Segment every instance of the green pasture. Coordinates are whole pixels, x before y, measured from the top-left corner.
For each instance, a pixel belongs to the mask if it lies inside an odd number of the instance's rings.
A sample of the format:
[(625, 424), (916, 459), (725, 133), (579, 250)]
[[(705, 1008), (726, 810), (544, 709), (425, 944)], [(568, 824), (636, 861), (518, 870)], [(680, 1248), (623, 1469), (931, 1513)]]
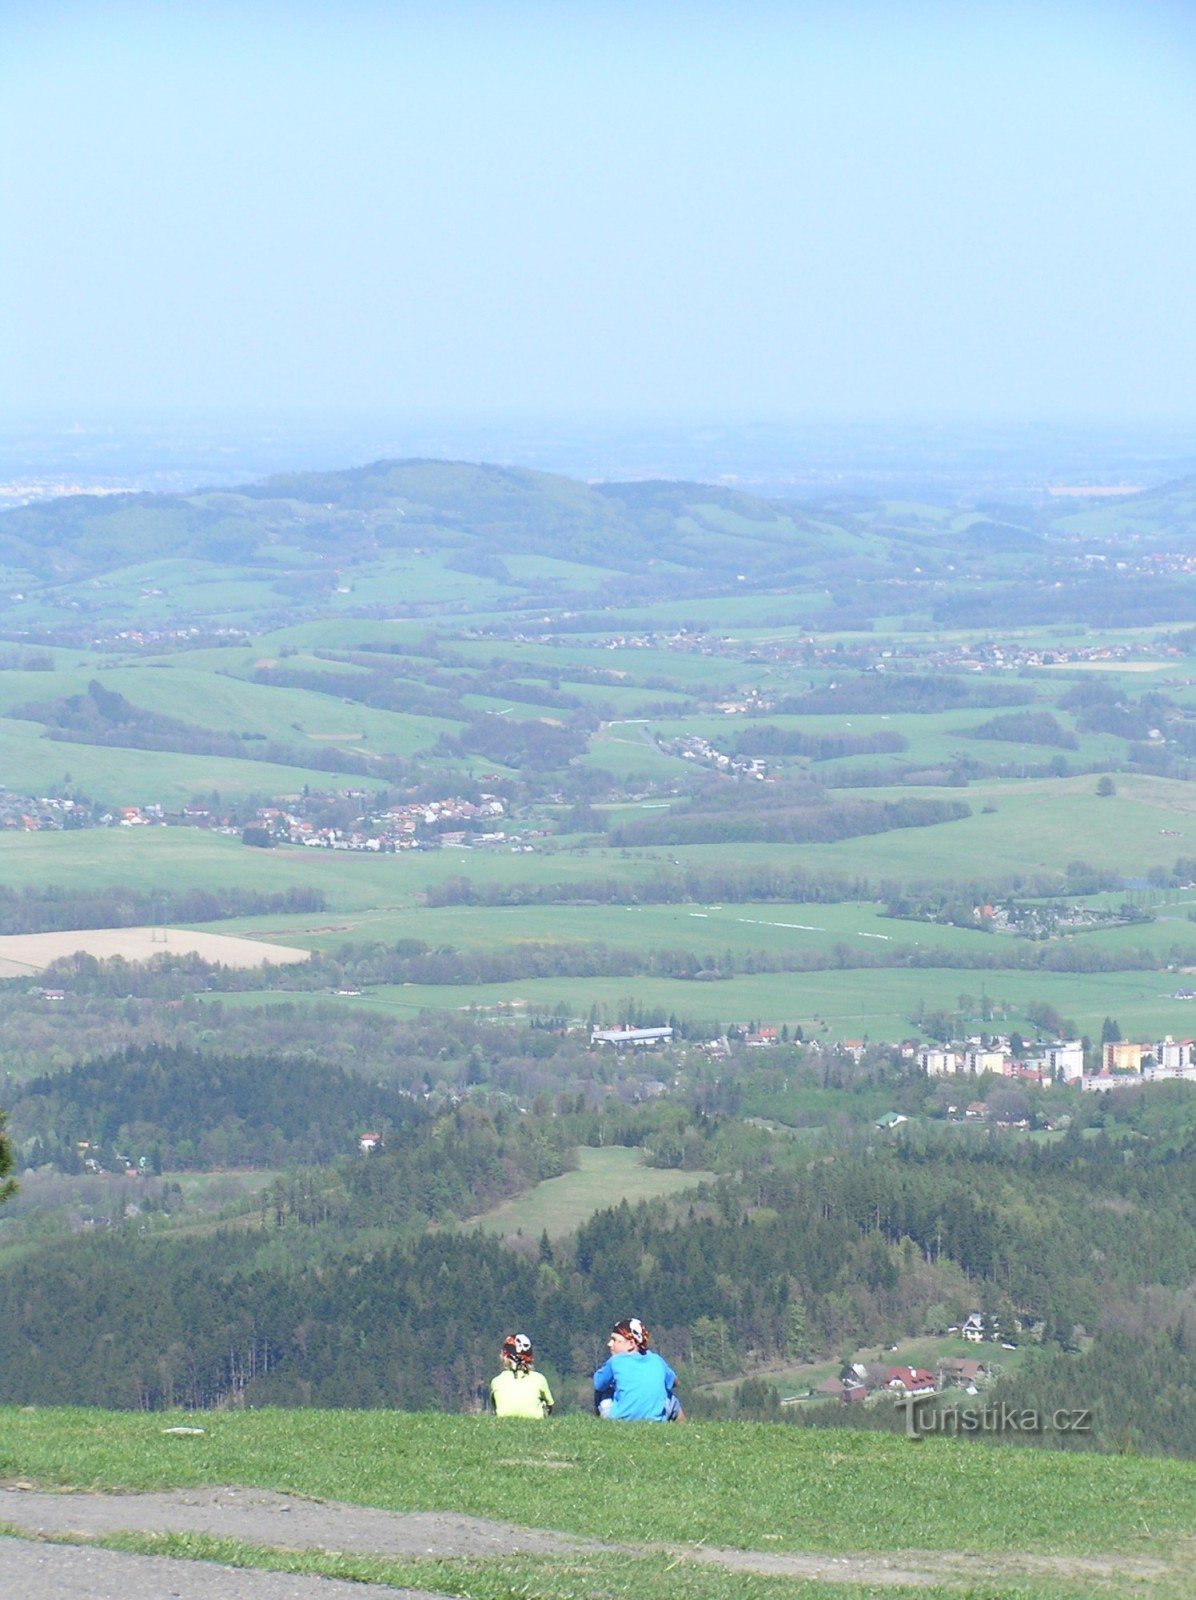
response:
[(616, 1146), (599, 1148), (581, 1147), (575, 1152), (578, 1165), (573, 1171), (540, 1182), (523, 1195), (507, 1201), (463, 1225), (491, 1233), (537, 1239), (546, 1231), (550, 1238), (562, 1237), (574, 1231), (597, 1212), (625, 1199), (631, 1204), (672, 1195), (714, 1179), (714, 1173), (648, 1167), (643, 1163), (642, 1150)]
[[(205, 561), (154, 563), (116, 571), (80, 584), (73, 582), (62, 591), (68, 599), (78, 597), (82, 609), (92, 618), (116, 622), (122, 627), (161, 627), (173, 621), (234, 621), (253, 613), (285, 604), (285, 599), (273, 586), (280, 572)], [(43, 597), (50, 600), (52, 591), (46, 590)]]
[(683, 597), (621, 607), (618, 613), (621, 628), (649, 631), (671, 631), (681, 627), (703, 626), (715, 637), (724, 636), (730, 630), (755, 627), (772, 628), (796, 626), (815, 617), (827, 607), (828, 597), (824, 588), (796, 588), (786, 591), (738, 592), (718, 597)]
[[(404, 619), (346, 617), (332, 619), (328, 618), (277, 625), (255, 636), (261, 654), (278, 657), (284, 649), (296, 652), (291, 661), (303, 661), (303, 653), (324, 650), (337, 652), (357, 650), (372, 642), (412, 644), (426, 636), (429, 627), (426, 622)], [(334, 669), (336, 663), (322, 663), (329, 671)]]
[(980, 877), (1058, 873), (1076, 859), (1131, 878), (1143, 876), (1151, 866), (1171, 867), (1179, 856), (1191, 853), (1196, 837), (1196, 789), (1180, 780), (1119, 774), (1115, 797), (1097, 797), (1095, 776), (1064, 779), (974, 783), (964, 790), (908, 787), (867, 791), (867, 798), (900, 800), (916, 793), (930, 798), (962, 800), (973, 809), (970, 818), (925, 828), (912, 828), (825, 844), (785, 847), (803, 863), (894, 882), (972, 881)]
[(602, 715), (624, 718), (637, 718), (643, 714), (644, 708), (656, 705), (661, 697), (661, 691), (634, 684), (620, 683), (614, 684), (582, 682), (562, 674), (560, 682), (563, 690), (586, 706), (594, 708)]
[[(759, 951), (777, 955), (814, 953), (841, 944), (857, 949), (878, 951), (891, 944), (920, 946), (942, 952), (948, 964), (953, 953), (1000, 949), (1005, 941), (970, 930), (884, 917), (878, 904), (855, 902), (827, 905), (767, 903), (715, 905), (596, 905), (554, 904), (513, 907), (464, 906), (380, 908), (352, 913), (352, 938), (390, 942), (416, 936), (435, 948), (486, 950), (525, 943), (572, 944), (596, 941), (621, 950), (709, 951), (714, 965), (729, 951), (736, 956)], [(351, 935), (322, 930), (323, 913), (303, 917), (240, 920), (218, 924), (218, 931), (260, 932), (257, 923), (281, 930), (314, 948), (334, 949)], [(311, 937), (304, 937), (304, 923), (311, 925)]]
[[(1099, 1038), (1103, 1018), (1115, 1015), (1126, 1037), (1153, 1040), (1165, 1034), (1188, 1037), (1196, 1020), (1196, 1003), (1171, 998), (1179, 981), (1173, 975), (1154, 973), (1076, 974), (968, 971), (937, 969), (853, 969), (824, 972), (745, 975), (713, 982), (644, 977), (528, 978), (504, 984), (376, 986), (343, 1003), (405, 1017), (423, 1010), (482, 1010), (499, 1014), (542, 1015), (563, 1007), (572, 1016), (614, 1021), (629, 1002), (709, 1028), (756, 1021), (801, 1027), (808, 1038), (893, 1041), (919, 1034), (913, 1018), (918, 1008), (947, 1013), (957, 1030), (1015, 1029), (1031, 1036), (1037, 1031), (1026, 1012), (1029, 1004), (1052, 1004), (1080, 1035)], [(250, 994), (219, 997), (228, 1004), (267, 1004), (279, 998), (278, 991), (254, 991)]]
[[(193, 672), (249, 679), (266, 652), (258, 645), (251, 641), (222, 647), (208, 645), (176, 650), (163, 650), (160, 654), (138, 657), (127, 654), (103, 658), (96, 664), (101, 670), (138, 665), (145, 667), (183, 667)], [(309, 658), (301, 664), (311, 666), (313, 661)]]
[(640, 779), (647, 781), (670, 783), (687, 782), (692, 775), (692, 764), (659, 749), (648, 735), (649, 729), (634, 718), (629, 721), (616, 721), (605, 725), (591, 737), (587, 752), (581, 759), (583, 764), (596, 767), (611, 773), (617, 780)]
[[(568, 680), (569, 665), (626, 673), (627, 685), (642, 685), (645, 679), (660, 678), (675, 682), (682, 692), (696, 692), (703, 687), (720, 691), (728, 684), (753, 684), (763, 681), (770, 671), (766, 663), (741, 661), (731, 658), (700, 653), (698, 649), (669, 649), (663, 646), (614, 648), (573, 642), (567, 634), (559, 645), (519, 640), (496, 639), (451, 641), (454, 653), (483, 665), (496, 656), (516, 664), (538, 668), (543, 672), (559, 672), (564, 683)], [(658, 699), (667, 698), (670, 691), (659, 687), (654, 692)], [(611, 626), (616, 635), (625, 631), (621, 624)]]
[(610, 581), (614, 575), (611, 569), (593, 566), (563, 559), (537, 555), (505, 554), (502, 558), (503, 564), (517, 582), (537, 590), (545, 588), (558, 588), (562, 590), (590, 591)]
[[(188, 830), (104, 830), (70, 834), (0, 835), (0, 872), (17, 875), (14, 881), (71, 882), (80, 871), (88, 883), (145, 882), (152, 876), (169, 885), (181, 861), (186, 883), (237, 882), (245, 872), (280, 889), (290, 883), (328, 885), (329, 900), (338, 910), (411, 905), (428, 886), (462, 874), (480, 884), (562, 883), (612, 877), (630, 885), (677, 862), (698, 869), (802, 868), (857, 875), (877, 882), (947, 884), (980, 878), (1059, 873), (1076, 858), (1130, 877), (1142, 877), (1151, 866), (1170, 866), (1196, 842), (1196, 792), (1176, 780), (1124, 776), (1113, 798), (1098, 798), (1092, 778), (984, 785), (946, 794), (967, 801), (974, 813), (964, 820), (823, 844), (787, 845), (710, 844), (621, 851), (547, 848), (528, 855), (502, 850), (415, 852), (370, 857), (292, 848), (250, 853), (234, 840)], [(305, 780), (316, 790), (334, 787), (329, 774), (256, 763), (53, 743), (30, 724), (1, 724), (0, 780), (21, 791), (21, 774), (37, 763), (35, 792), (62, 785), (69, 770), (72, 783), (105, 798), (115, 787), (140, 799), (188, 799), (201, 792), (296, 793)], [(946, 930), (932, 929), (912, 935), (934, 942), (953, 937)], [(878, 791), (899, 798), (918, 792), (942, 799), (944, 790)], [(905, 936), (906, 924), (877, 930)], [(1136, 930), (1121, 930), (1120, 937), (1133, 946)], [(792, 920), (822, 924), (810, 913)]]
[[(196, 670), (186, 655), (174, 661), (101, 670), (88, 674), (147, 711), (176, 718), (220, 733), (255, 734), (275, 742), (408, 757), (433, 745), (443, 732), (458, 732), (458, 724), (443, 719), (379, 710), (330, 695), (301, 689), (272, 686), (217, 672)], [(325, 774), (324, 784), (352, 784), (352, 776)]]
[(418, 555), (406, 550), (395, 552), (379, 562), (357, 564), (340, 581), (348, 590), (347, 594), (333, 593), (328, 604), (336, 609), (348, 609), (365, 605), (424, 606), (436, 609), (447, 606), (489, 607), (510, 596), (511, 586), (499, 580), (454, 570), (447, 564), (451, 556)]
[[(37, 1485), (138, 1490), (225, 1485), (257, 1486), (316, 1498), (408, 1510), (435, 1510), (512, 1520), (511, 1474), (494, 1468), (497, 1454), (527, 1458), (518, 1478), (518, 1522), (619, 1541), (657, 1541), (770, 1551), (1006, 1551), (1085, 1554), (1123, 1551), (1166, 1559), (1184, 1547), (1196, 1519), (1196, 1468), (1184, 1462), (987, 1446), (962, 1440), (928, 1439), (917, 1445), (893, 1435), (808, 1431), (779, 1424), (695, 1423), (675, 1428), (604, 1427), (582, 1414), (535, 1424), (423, 1413), (258, 1410), (170, 1414), (11, 1407), (2, 1411), (4, 1475)], [(172, 1436), (162, 1430), (199, 1421), (203, 1434)]]
[[(561, 722), (563, 714), (554, 708), (544, 704), (479, 693), (466, 693), (461, 696), (461, 702), (468, 710), (504, 716), (523, 721), (534, 721), (548, 719)], [(454, 725), (449, 731), (460, 731)]]
[(300, 794), (305, 784), (319, 792), (338, 786), (383, 787), (383, 779), (354, 775), (350, 778), (313, 769), (231, 758), (99, 746), (50, 740), (41, 725), (7, 719), (0, 723), (0, 781), (17, 793), (40, 795), (77, 789), (108, 806), (154, 804), (175, 808), (201, 794), (282, 796)]
[[(0, 882), (17, 889), (52, 884), (88, 889), (117, 885), (148, 891), (203, 888), (216, 890), (236, 886), (263, 892), (281, 892), (290, 887), (322, 888), (339, 906), (367, 908), (388, 897), (394, 902), (405, 892), (392, 870), (405, 859), (395, 856), (370, 857), (320, 850), (261, 850), (243, 846), (238, 838), (191, 828), (142, 827), (55, 833), (0, 832)], [(369, 867), (383, 869), (371, 875)]]
[[(559, 883), (612, 875), (614, 865), (600, 853), (516, 854), (507, 849), (416, 851), (381, 854), (289, 847), (261, 850), (244, 847), (238, 838), (200, 829), (148, 827), (29, 833), (0, 830), (0, 881), (19, 887), (29, 884), (125, 885), (154, 888), (177, 886), (216, 888), (235, 884), (280, 891), (292, 885), (322, 888), (335, 912), (420, 905), (426, 887), (464, 873), (482, 884)], [(660, 864), (654, 852), (620, 863), (615, 875), (632, 883)], [(236, 763), (266, 772), (283, 770), (256, 763)], [(66, 746), (70, 753), (89, 747)]]
[[(1081, 735), (1076, 750), (1061, 750), (1053, 746), (973, 737), (969, 731), (1004, 713), (1002, 708), (967, 708), (941, 712), (876, 714), (836, 713), (768, 715), (762, 719), (714, 714), (652, 721), (651, 736), (667, 739), (698, 735), (706, 738), (719, 749), (729, 750), (742, 734), (766, 725), (815, 737), (897, 733), (907, 740), (907, 750), (829, 759), (844, 767), (886, 765), (949, 766), (958, 760), (974, 760), (994, 765), (1041, 766), (1060, 755), (1073, 764), (1113, 763), (1125, 759), (1125, 742), (1110, 735)], [(764, 757), (772, 763), (806, 765), (806, 758)], [(1066, 713), (1057, 713), (1059, 722), (1070, 730), (1071, 720)], [(857, 791), (866, 799), (870, 791)]]
[[(101, 670), (93, 656), (80, 661), (56, 663), (55, 671), (37, 672), (8, 669), (0, 671), (0, 716), (9, 716), (13, 709), (30, 702), (44, 702), (85, 692), (88, 684)], [(0, 725), (0, 737), (3, 737), (3, 725)]]
[(42, 629), (55, 630), (77, 627), (80, 620), (80, 608), (78, 600), (72, 605), (72, 593), (68, 585), (57, 589), (43, 587), (39, 579), (30, 578), (20, 582), (18, 591), (22, 597), (18, 602), (6, 596), (0, 599), (0, 615), (4, 616), (6, 628), (26, 634)]

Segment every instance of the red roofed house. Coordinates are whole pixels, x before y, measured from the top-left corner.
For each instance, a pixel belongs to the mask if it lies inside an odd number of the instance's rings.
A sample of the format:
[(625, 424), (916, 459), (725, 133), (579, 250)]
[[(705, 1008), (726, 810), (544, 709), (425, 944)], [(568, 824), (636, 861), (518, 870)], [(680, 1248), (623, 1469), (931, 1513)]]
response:
[(914, 1395), (931, 1394), (936, 1392), (937, 1387), (934, 1375), (925, 1369), (906, 1367), (889, 1367), (885, 1374), (885, 1387), (891, 1391)]

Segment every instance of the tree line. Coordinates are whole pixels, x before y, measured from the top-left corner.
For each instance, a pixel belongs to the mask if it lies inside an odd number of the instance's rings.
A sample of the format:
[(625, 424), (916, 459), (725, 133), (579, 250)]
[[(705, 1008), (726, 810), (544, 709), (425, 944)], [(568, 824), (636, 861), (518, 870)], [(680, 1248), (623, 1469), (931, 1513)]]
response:
[(19, 889), (0, 884), (0, 932), (4, 935), (82, 929), (217, 921), (241, 917), (326, 911), (326, 900), (322, 890), (296, 887), (277, 892), (264, 892), (233, 886), (218, 889), (196, 888), (166, 888), (151, 891), (116, 884), (88, 890), (72, 886), (38, 884)]

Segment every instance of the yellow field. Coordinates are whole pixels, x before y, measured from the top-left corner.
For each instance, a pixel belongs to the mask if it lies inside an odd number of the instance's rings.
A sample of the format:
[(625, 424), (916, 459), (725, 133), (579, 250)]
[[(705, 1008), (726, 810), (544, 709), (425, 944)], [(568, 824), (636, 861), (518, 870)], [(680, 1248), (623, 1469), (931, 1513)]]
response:
[(310, 959), (310, 951), (245, 938), (171, 928), (128, 927), (0, 936), (0, 979), (36, 974), (61, 957), (82, 952), (103, 960), (119, 956), (129, 961), (144, 961), (164, 953), (177, 955), (196, 954), (210, 962), (241, 968), (272, 964), (286, 964)]

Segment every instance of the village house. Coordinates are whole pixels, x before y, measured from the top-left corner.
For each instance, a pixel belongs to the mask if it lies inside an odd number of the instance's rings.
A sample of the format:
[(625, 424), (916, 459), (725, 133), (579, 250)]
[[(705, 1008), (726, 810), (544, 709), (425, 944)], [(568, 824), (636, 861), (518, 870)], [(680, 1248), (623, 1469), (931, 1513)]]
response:
[(768, 1047), (775, 1046), (778, 1042), (778, 1029), (774, 1026), (760, 1025), (746, 1035), (746, 1044), (750, 1047)]
[(906, 1116), (895, 1111), (888, 1111), (877, 1119), (875, 1126), (880, 1131), (891, 1131), (909, 1120)]
[(971, 1392), (975, 1392), (976, 1387), (985, 1381), (987, 1371), (980, 1360), (958, 1357), (944, 1359), (938, 1363), (938, 1373), (942, 1384), (966, 1388)]
[(895, 1366), (887, 1369), (885, 1375), (885, 1388), (894, 1393), (913, 1396), (935, 1394), (938, 1388), (935, 1375), (925, 1369), (905, 1366)]
[(867, 1399), (867, 1389), (865, 1383), (853, 1373), (850, 1377), (842, 1378), (832, 1376), (816, 1387), (815, 1394), (842, 1401), (844, 1403), (859, 1403)]

